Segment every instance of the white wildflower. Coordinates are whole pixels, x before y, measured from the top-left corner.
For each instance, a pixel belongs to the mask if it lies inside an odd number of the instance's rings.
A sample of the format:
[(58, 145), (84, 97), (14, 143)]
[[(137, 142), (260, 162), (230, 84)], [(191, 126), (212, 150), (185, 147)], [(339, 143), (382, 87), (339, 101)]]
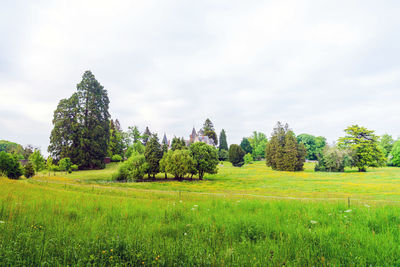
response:
[(313, 220), (309, 221), (312, 223), (310, 224), (314, 224), (319, 223), (317, 221)]
[(368, 208), (370, 207), (370, 205), (366, 204), (363, 205)]
[(0, 221), (0, 224), (4, 224), (5, 222), (4, 221)]
[(184, 233), (184, 235), (187, 235), (187, 233)]
[(353, 210), (349, 209), (343, 212), (349, 213), (352, 212), (352, 211)]
[(194, 205), (194, 207), (198, 207), (198, 205)]

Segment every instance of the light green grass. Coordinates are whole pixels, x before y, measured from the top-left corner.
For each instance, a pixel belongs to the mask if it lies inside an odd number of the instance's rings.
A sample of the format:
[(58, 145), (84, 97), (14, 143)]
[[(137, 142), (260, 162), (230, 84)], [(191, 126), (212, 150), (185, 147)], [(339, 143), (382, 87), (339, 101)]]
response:
[[(209, 175), (205, 181), (156, 183), (110, 183), (110, 178), (117, 165), (110, 165), (106, 170), (77, 172), (72, 174), (47, 177), (43, 175), (33, 179), (15, 181), (0, 177), (0, 226), (0, 266), (53, 265), (172, 265), (253, 266), (370, 265), (400, 265), (400, 206), (395, 202), (384, 202), (380, 200), (398, 200), (397, 187), (400, 170), (395, 168), (386, 168), (371, 170), (367, 173), (348, 172), (343, 174), (315, 173), (311, 171), (312, 166), (308, 164), (305, 172), (296, 173), (274, 172), (261, 163), (252, 164), (243, 168), (234, 168), (225, 163), (218, 175)], [(245, 194), (292, 196), (298, 197), (309, 196), (312, 200), (273, 199)], [(353, 199), (348, 207), (347, 199), (319, 199), (319, 197), (348, 196), (363, 197), (359, 200)]]

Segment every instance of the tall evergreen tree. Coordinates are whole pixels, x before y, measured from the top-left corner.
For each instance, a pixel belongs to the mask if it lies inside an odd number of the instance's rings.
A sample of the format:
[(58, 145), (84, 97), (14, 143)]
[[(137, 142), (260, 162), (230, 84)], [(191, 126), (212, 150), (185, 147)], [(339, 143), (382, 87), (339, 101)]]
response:
[(223, 150), (221, 149), (228, 151), (228, 147), (226, 133), (224, 129), (222, 129), (220, 133), (219, 142), (220, 142), (219, 146), (219, 150)]
[(160, 172), (159, 171), (159, 163), (163, 156), (163, 153), (161, 145), (158, 139), (157, 134), (152, 134), (154, 135), (151, 135), (146, 145), (145, 152), (145, 156), (146, 160), (149, 165), (148, 173), (149, 179), (151, 174), (155, 179), (155, 175)]
[(298, 143), (294, 133), (289, 128), (288, 124), (282, 125), (279, 121), (274, 129), (273, 133), (269, 142), (267, 143), (265, 155), (266, 159), (266, 164), (275, 170), (288, 171), (299, 171), (303, 170), (303, 168), (306, 152), (304, 145)]
[(147, 126), (144, 132), (142, 137), (143, 143), (145, 145), (145, 147), (148, 141), (151, 136), (151, 133), (148, 127)]
[(247, 138), (243, 138), (240, 144), (241, 148), (247, 153), (245, 154), (250, 153), (251, 155), (252, 151), (252, 147), (248, 139)]
[(213, 124), (210, 119), (207, 118), (203, 125), (203, 128), (201, 129), (204, 134), (214, 141), (214, 145), (217, 146), (218, 144), (218, 138), (214, 128)]
[(119, 155), (123, 157), (125, 146), (125, 144), (122, 130), (118, 121), (117, 119), (115, 122), (111, 119), (110, 126), (110, 138), (108, 148), (108, 156), (111, 157), (114, 155)]
[(104, 167), (104, 158), (107, 154), (107, 149), (109, 140), (110, 116), (108, 111), (109, 103), (107, 92), (90, 71), (86, 71), (83, 75), (82, 80), (77, 86), (77, 92), (72, 95), (71, 98), (61, 100), (55, 112), (53, 121), (54, 127), (51, 133), (49, 151), (54, 158), (58, 160), (62, 158), (69, 157), (74, 164), (78, 164), (82, 169), (95, 168), (100, 168)]
[[(54, 127), (51, 133), (50, 139), (50, 143), (48, 150), (52, 157), (57, 161), (68, 156), (76, 164), (80, 164), (80, 159), (79, 155), (81, 130), (82, 126), (78, 120), (79, 118), (79, 101), (77, 93), (74, 93), (70, 98), (61, 100), (54, 112), (53, 119), (53, 123)], [(25, 150), (30, 152), (26, 154), (33, 154), (33, 148), (28, 146)]]

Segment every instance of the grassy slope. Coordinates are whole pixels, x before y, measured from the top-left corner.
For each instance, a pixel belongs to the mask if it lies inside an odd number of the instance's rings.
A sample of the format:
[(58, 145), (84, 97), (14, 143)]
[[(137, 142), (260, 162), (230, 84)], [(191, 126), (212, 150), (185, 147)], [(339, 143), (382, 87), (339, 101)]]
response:
[[(302, 197), (305, 193), (314, 196), (336, 196), (341, 194), (340, 189), (375, 199), (398, 199), (384, 192), (395, 192), (400, 170), (389, 168), (374, 170), (365, 174), (354, 173), (338, 174), (313, 173), (308, 170), (303, 173), (288, 173), (274, 172), (259, 163), (240, 169), (224, 166), (218, 175), (209, 176), (209, 181), (191, 183), (187, 182), (126, 184), (110, 185), (101, 183), (108, 180), (116, 165), (102, 171), (79, 172), (63, 177), (38, 177), (33, 180), (13, 181), (0, 177), (0, 222), (0, 255), (0, 265), (36, 265), (40, 263), (71, 265), (129, 263), (133, 265), (260, 265), (319, 265), (324, 264), (347, 265), (399, 265), (400, 248), (398, 244), (400, 239), (400, 207), (395, 203), (370, 202), (366, 201), (351, 203), (350, 212), (346, 201), (340, 200), (323, 201), (276, 200), (230, 194), (237, 192), (252, 192), (284, 195), (291, 194)], [(136, 190), (146, 188), (165, 190), (227, 192), (225, 196), (172, 192), (166, 193)], [(369, 185), (361, 189), (360, 184)], [(382, 183), (390, 187), (382, 188)]]

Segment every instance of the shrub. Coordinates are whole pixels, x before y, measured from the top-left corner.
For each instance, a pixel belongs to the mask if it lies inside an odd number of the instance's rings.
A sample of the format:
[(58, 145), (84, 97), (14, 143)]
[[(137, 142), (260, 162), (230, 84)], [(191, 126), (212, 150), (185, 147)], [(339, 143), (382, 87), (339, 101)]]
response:
[(391, 165), (395, 166), (400, 167), (400, 140), (395, 142), (389, 156), (390, 160), (390, 165)]
[(71, 169), (72, 163), (70, 159), (70, 158), (66, 157), (68, 158), (64, 158), (60, 160), (58, 166), (59, 164), (59, 170), (62, 171), (68, 172), (71, 173)]
[(71, 166), (71, 171), (78, 171), (79, 168), (78, 165), (74, 164), (72, 165)]
[(244, 156), (244, 164), (249, 164), (253, 162), (253, 159), (252, 154), (248, 153)]
[(0, 155), (0, 175), (4, 175), (11, 179), (18, 179), (23, 173), (20, 162), (19, 162), (17, 157), (16, 155), (12, 155), (1, 150)]
[(122, 160), (122, 156), (118, 154), (115, 154), (117, 155), (113, 155), (111, 158), (111, 161), (114, 162), (121, 162)]
[(139, 153), (135, 152), (120, 166), (117, 172), (114, 176), (114, 180), (121, 181), (132, 181), (143, 178), (149, 167), (148, 163), (147, 163), (144, 155)]
[(233, 166), (237, 167), (241, 167), (244, 163), (244, 159), (245, 152), (239, 145), (235, 144), (231, 144), (229, 150), (229, 160), (232, 164)]
[(38, 172), (46, 168), (46, 162), (40, 151), (41, 150), (35, 149), (35, 150), (29, 157), (29, 161), (31, 161), (33, 165), (35, 172)]
[(350, 150), (341, 150), (336, 147), (329, 147), (327, 146), (322, 152), (322, 153), (318, 158), (318, 162), (316, 166), (315, 167), (315, 171), (338, 172), (343, 172), (345, 168), (346, 167), (350, 167), (352, 164), (353, 160), (353, 156)]
[(31, 161), (28, 161), (26, 165), (24, 167), (24, 175), (26, 178), (30, 178), (34, 176), (35, 175), (35, 171), (33, 167), (33, 165)]
[(223, 149), (222, 149), (218, 151), (218, 157), (220, 161), (224, 161), (228, 160), (229, 156), (229, 154), (227, 150)]
[(184, 177), (186, 174), (191, 173), (195, 173), (196, 165), (197, 162), (192, 158), (191, 153), (190, 151), (185, 149), (186, 150), (178, 150), (172, 151), (172, 153), (167, 157), (166, 172), (173, 174), (176, 178), (180, 179)]

